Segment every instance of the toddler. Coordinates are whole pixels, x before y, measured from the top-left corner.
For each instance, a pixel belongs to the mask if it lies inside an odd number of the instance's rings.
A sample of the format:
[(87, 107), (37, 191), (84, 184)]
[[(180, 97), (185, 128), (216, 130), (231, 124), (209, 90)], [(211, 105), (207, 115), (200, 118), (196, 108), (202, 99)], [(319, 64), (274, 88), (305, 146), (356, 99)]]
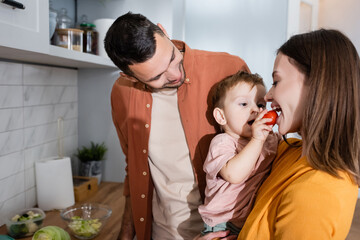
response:
[(266, 91), (262, 78), (258, 75), (244, 72), (239, 72), (219, 82), (213, 97), (213, 115), (222, 132), (214, 137), (211, 142), (208, 154), (203, 167), (206, 174), (206, 180), (205, 199), (204, 204), (199, 207), (199, 211), (205, 224), (202, 235), (212, 232), (230, 230), (230, 235), (238, 235), (246, 219), (252, 208), (258, 188), (268, 175), (281, 137), (271, 131), (273, 126), (265, 124), (271, 120), (262, 117), (267, 111), (265, 110), (266, 102), (264, 98)]

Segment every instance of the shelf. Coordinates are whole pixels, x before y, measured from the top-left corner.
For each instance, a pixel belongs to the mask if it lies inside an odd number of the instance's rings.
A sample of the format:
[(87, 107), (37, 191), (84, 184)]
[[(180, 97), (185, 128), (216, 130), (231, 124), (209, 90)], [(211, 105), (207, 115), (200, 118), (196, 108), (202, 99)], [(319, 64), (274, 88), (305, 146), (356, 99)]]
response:
[(116, 68), (116, 67), (108, 57), (103, 57), (96, 55), (69, 50), (61, 47), (50, 45), (49, 52), (51, 56), (56, 62), (60, 61), (59, 64), (67, 64), (67, 66), (75, 66), (78, 68)]
[(0, 32), (3, 33), (0, 38), (0, 59), (16, 61), (37, 64), (41, 64), (66, 67), (75, 68), (111, 68), (116, 69), (116, 67), (108, 57), (103, 57), (91, 54), (78, 52), (55, 46), (49, 44), (49, 9), (48, 0), (33, 0), (27, 6), (25, 10), (12, 9), (11, 7), (0, 3)]
[(43, 64), (48, 65), (52, 65), (65, 67), (78, 68), (112, 68), (116, 69), (116, 67), (109, 58), (107, 58), (91, 54), (74, 51), (70, 50), (60, 47), (50, 45), (48, 53), (30, 51), (21, 49), (12, 48), (10, 47), (0, 46), (0, 58), (5, 59), (23, 62)]

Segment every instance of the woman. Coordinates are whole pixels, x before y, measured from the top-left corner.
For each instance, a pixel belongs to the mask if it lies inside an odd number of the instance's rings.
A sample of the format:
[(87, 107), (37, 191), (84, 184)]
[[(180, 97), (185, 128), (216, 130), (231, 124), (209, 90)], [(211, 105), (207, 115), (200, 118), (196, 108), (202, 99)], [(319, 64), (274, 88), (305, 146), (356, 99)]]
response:
[(280, 134), (284, 135), (288, 133), (297, 132), (301, 135), (302, 141), (291, 139), (280, 144), (277, 156), (273, 164), (271, 173), (258, 192), (257, 198), (253, 209), (246, 221), (238, 239), (345, 239), (350, 228), (358, 194), (359, 177), (360, 121), (360, 65), (358, 53), (350, 40), (337, 30), (321, 30), (294, 36), (280, 47), (274, 64), (273, 77), (273, 85), (265, 97), (280, 114), (277, 122)]

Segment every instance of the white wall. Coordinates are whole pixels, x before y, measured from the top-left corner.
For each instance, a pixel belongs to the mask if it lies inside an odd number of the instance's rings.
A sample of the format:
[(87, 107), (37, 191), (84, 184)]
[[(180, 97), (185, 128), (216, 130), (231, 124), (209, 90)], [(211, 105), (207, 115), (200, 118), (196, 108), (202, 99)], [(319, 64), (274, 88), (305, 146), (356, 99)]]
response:
[(173, 7), (172, 11), (173, 15), (172, 21), (173, 19), (172, 25), (173, 33), (171, 36), (172, 39), (175, 39), (184, 41), (185, 39), (185, 6), (186, 1), (182, 0), (173, 0)]
[(228, 0), (224, 1), (212, 0), (196, 0), (198, 1), (186, 0), (185, 40), (191, 48), (195, 48), (213, 51), (222, 51), (237, 55), (244, 59), (253, 73), (259, 73), (264, 79), (268, 89), (272, 81), (271, 75), (276, 51), (286, 39), (287, 21), (287, 0), (259, 0), (255, 1), (245, 0)]
[(134, 13), (141, 13), (145, 15), (152, 21), (156, 24), (157, 23), (162, 23), (166, 29), (169, 34), (172, 35), (172, 1), (166, 0), (116, 0), (110, 1), (88, 0), (78, 0), (78, 15), (80, 18), (82, 14), (86, 14), (91, 22), (92, 21), (99, 18), (110, 18), (115, 19), (131, 10)]
[(89, 146), (91, 141), (98, 143), (104, 142), (108, 149), (104, 163), (103, 175), (102, 180), (107, 181), (123, 182), (125, 175), (125, 158), (122, 152), (115, 128), (112, 121), (110, 98), (111, 90), (114, 82), (119, 76), (119, 71), (103, 69), (79, 69), (79, 100), (79, 111), (78, 126), (79, 138), (78, 143), (79, 147), (84, 146)]
[(360, 52), (360, 14), (359, 16), (360, 8), (360, 1), (356, 0), (344, 0), (340, 1), (336, 0), (319, 0), (319, 17), (318, 21), (319, 27), (326, 28), (331, 28), (339, 30), (349, 37), (357, 49), (358, 53)]

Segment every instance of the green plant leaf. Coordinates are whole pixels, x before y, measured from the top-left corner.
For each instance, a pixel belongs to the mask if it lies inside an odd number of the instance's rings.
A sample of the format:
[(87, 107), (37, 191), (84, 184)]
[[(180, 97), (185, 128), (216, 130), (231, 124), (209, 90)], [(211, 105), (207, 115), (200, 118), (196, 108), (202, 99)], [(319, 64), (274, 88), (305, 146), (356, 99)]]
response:
[(90, 146), (90, 147), (81, 146), (83, 147), (77, 149), (77, 154), (74, 156), (78, 157), (79, 160), (83, 162), (94, 161), (101, 161), (105, 159), (105, 155), (108, 149), (106, 147), (104, 142), (100, 144), (96, 143), (95, 143), (91, 141)]

